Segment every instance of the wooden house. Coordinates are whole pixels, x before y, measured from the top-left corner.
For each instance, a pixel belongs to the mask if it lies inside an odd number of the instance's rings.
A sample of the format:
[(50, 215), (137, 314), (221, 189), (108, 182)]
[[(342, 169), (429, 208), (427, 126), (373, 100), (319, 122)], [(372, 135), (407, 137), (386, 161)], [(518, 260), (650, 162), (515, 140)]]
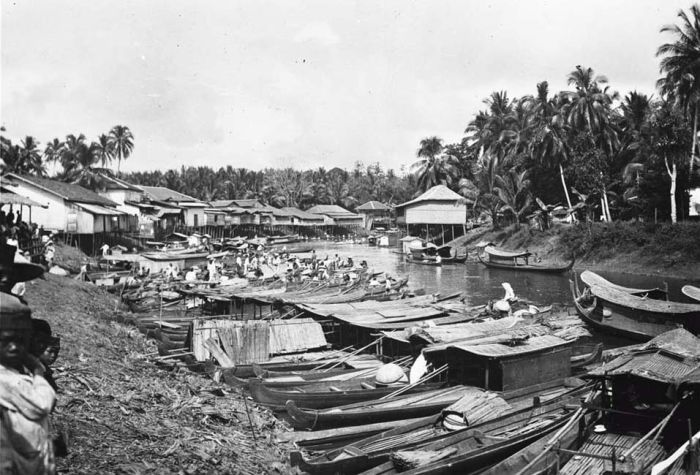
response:
[(144, 191), (147, 199), (154, 204), (166, 207), (176, 207), (182, 209), (182, 219), (185, 226), (197, 227), (207, 225), (207, 220), (205, 210), (208, 206), (206, 203), (195, 198), (164, 187), (154, 186), (142, 186), (138, 186)]
[(299, 209), (295, 207), (283, 207), (281, 209), (290, 214), (291, 220), (291, 224), (297, 226), (316, 226), (323, 225), (325, 219), (323, 216), (306, 212)]
[(329, 225), (334, 225), (348, 227), (361, 227), (363, 224), (363, 217), (357, 214), (351, 212), (337, 205), (317, 205), (307, 210), (308, 213), (324, 216), (324, 224)]
[[(548, 387), (559, 384), (570, 375), (571, 366), (572, 342), (550, 335), (531, 337), (524, 341), (511, 344), (502, 343), (474, 344), (467, 342), (450, 344), (444, 352), (445, 362), (450, 365), (449, 378), (451, 383), (470, 385), (496, 391), (509, 392), (532, 386)], [(427, 353), (426, 357), (440, 353)]]
[(397, 216), (397, 224), (404, 225), (429, 225), (433, 224), (442, 225), (458, 225), (462, 226), (466, 223), (467, 207), (461, 196), (443, 185), (438, 185), (430, 189), (418, 197), (410, 201), (400, 204), (395, 207)]
[(389, 228), (392, 224), (391, 213), (392, 215), (392, 208), (378, 201), (373, 200), (361, 205), (356, 208), (357, 213), (363, 217), (363, 227), (368, 230), (377, 227), (382, 227)]
[(45, 229), (75, 234), (89, 234), (120, 231), (129, 231), (135, 218), (117, 208), (117, 203), (92, 191), (77, 185), (46, 178), (8, 173), (2, 177), (2, 186), (18, 195), (26, 197), (43, 206), (33, 208), (31, 221)]

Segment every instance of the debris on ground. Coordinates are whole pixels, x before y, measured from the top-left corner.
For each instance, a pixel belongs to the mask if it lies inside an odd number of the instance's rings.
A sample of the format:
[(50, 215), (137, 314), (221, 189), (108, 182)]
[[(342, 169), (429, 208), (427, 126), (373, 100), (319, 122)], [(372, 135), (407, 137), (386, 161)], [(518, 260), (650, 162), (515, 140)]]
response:
[(149, 360), (157, 354), (157, 347), (134, 327), (122, 324), (124, 312), (118, 310), (117, 298), (96, 286), (64, 277), (46, 275), (44, 279), (28, 282), (26, 296), (35, 317), (48, 320), (55, 334), (61, 336), (61, 353), (53, 370), (59, 387), (58, 403), (54, 416), (55, 430), (68, 438), (68, 457), (58, 459), (58, 470), (79, 473), (294, 473), (287, 461), (290, 447), (276, 441), (275, 433), (288, 430), (267, 410), (248, 401), (249, 417), (241, 391), (215, 382), (204, 375), (178, 369), (167, 371), (156, 366)]

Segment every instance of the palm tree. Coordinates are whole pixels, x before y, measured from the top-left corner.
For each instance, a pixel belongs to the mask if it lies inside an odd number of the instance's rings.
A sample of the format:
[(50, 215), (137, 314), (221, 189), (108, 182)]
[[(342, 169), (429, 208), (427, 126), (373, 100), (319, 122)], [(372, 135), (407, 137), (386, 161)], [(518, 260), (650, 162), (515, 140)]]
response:
[(474, 166), (472, 173), (473, 181), (466, 178), (460, 179), (458, 185), (460, 194), (464, 197), (466, 202), (472, 204), (473, 209), (488, 214), (491, 218), (494, 229), (498, 227), (497, 215), (501, 202), (496, 190), (497, 184), (497, 177), (501, 170), (501, 166), (499, 158), (496, 153), (487, 152), (483, 154)]
[(425, 191), (433, 186), (442, 183), (447, 185), (451, 185), (454, 177), (457, 173), (459, 163), (455, 156), (447, 155), (439, 156), (443, 148), (442, 139), (432, 136), (421, 140), (417, 155), (419, 160), (411, 166), (417, 175), (418, 187), (420, 190)]
[(566, 160), (568, 155), (567, 132), (568, 132), (561, 104), (558, 95), (553, 100), (548, 97), (549, 91), (547, 81), (537, 83), (537, 97), (533, 99), (533, 133), (529, 144), (531, 155), (537, 160), (558, 167), (563, 190), (567, 201), (568, 208), (572, 210), (572, 205), (564, 174), (563, 164)]
[(681, 25), (666, 25), (661, 29), (661, 33), (670, 33), (676, 37), (675, 42), (662, 44), (658, 49), (656, 55), (663, 57), (660, 63), (660, 72), (665, 75), (657, 83), (662, 95), (682, 108), (686, 115), (692, 116), (693, 132), (689, 166), (690, 176), (692, 176), (694, 163), (696, 155), (698, 124), (698, 105), (700, 97), (700, 7), (696, 3), (690, 7), (691, 18), (682, 9), (678, 13)]
[(110, 141), (110, 139), (106, 134), (101, 134), (98, 138), (98, 140), (95, 144), (95, 152), (100, 162), (102, 167), (104, 168), (113, 160), (114, 156), (113, 145)]
[(608, 81), (606, 77), (601, 75), (596, 76), (592, 68), (584, 68), (579, 65), (567, 77), (568, 84), (575, 87), (576, 91), (563, 93), (568, 102), (565, 106), (566, 123), (577, 131), (588, 130), (597, 140), (597, 145), (610, 156), (618, 144), (617, 134), (611, 123), (611, 115), (612, 103), (619, 95), (615, 92), (611, 92), (606, 84)]
[(532, 197), (528, 189), (530, 183), (527, 177), (529, 171), (526, 170), (519, 172), (512, 168), (507, 172), (496, 175), (496, 186), (493, 188), (502, 203), (499, 211), (504, 212), (509, 212), (514, 216), (515, 220), (516, 228), (518, 228), (522, 217), (528, 210), (532, 202)]
[(47, 143), (43, 152), (44, 156), (44, 160), (49, 163), (54, 163), (60, 160), (61, 154), (64, 148), (65, 144), (57, 138), (54, 138), (53, 141)]
[(134, 138), (129, 128), (125, 126), (117, 125), (112, 128), (109, 133), (109, 140), (111, 144), (114, 156), (118, 159), (118, 173), (120, 169), (120, 164), (122, 160), (126, 160), (132, 153), (134, 146), (133, 140)]
[(45, 176), (46, 171), (38, 145), (38, 142), (31, 136), (26, 136), (24, 140), (22, 140), (19, 150), (21, 162), (25, 172), (29, 174), (33, 174), (39, 176)]

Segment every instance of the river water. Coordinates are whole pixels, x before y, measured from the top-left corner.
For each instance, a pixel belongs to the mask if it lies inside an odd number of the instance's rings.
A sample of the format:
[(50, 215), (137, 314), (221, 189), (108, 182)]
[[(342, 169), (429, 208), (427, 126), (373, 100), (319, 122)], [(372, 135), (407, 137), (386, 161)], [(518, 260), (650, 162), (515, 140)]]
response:
[[(569, 287), (570, 273), (552, 274), (529, 272), (519, 272), (488, 268), (477, 262), (467, 262), (463, 264), (446, 264), (440, 267), (424, 265), (406, 262), (404, 256), (397, 254), (395, 247), (377, 247), (364, 244), (354, 244), (319, 241), (299, 244), (298, 247), (315, 247), (318, 258), (323, 258), (337, 254), (341, 257), (352, 257), (356, 264), (365, 259), (372, 270), (389, 272), (393, 276), (407, 276), (409, 280), (408, 286), (412, 289), (424, 289), (429, 293), (438, 292), (444, 296), (456, 292), (465, 292), (468, 305), (482, 304), (490, 300), (503, 298), (504, 292), (501, 283), (506, 282), (511, 284), (517, 296), (540, 304), (559, 303), (571, 303), (571, 295)], [(597, 272), (602, 276), (618, 284), (633, 287), (655, 287), (664, 288), (667, 282), (671, 300), (691, 302), (680, 293), (681, 286), (692, 282), (684, 280), (615, 272)]]

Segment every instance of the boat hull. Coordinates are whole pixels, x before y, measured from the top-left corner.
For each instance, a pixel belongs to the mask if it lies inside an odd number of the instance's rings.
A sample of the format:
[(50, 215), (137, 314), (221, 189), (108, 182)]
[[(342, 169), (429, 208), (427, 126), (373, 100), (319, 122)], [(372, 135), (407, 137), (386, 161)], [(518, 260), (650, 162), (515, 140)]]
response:
[(481, 255), (477, 254), (479, 261), (484, 265), (490, 268), (503, 269), (508, 270), (532, 272), (549, 273), (557, 274), (566, 272), (572, 268), (575, 260), (570, 261), (568, 264), (559, 266), (546, 266), (529, 264), (527, 265), (514, 265), (503, 263), (493, 262), (488, 260), (484, 260)]

